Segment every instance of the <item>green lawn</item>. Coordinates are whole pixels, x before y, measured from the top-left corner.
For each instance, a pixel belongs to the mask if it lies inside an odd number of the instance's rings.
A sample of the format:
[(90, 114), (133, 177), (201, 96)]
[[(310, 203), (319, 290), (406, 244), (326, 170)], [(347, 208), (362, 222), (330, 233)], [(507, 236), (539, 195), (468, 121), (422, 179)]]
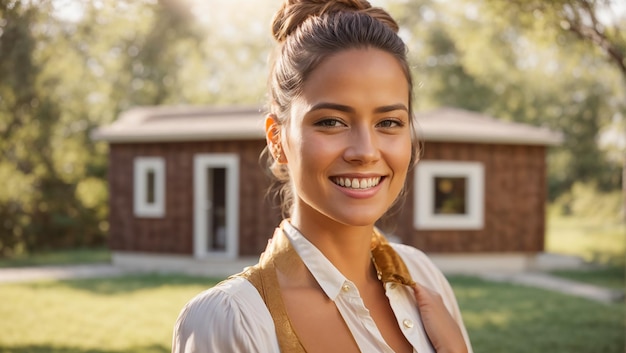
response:
[[(185, 302), (201, 291), (214, 284), (215, 280), (194, 277), (178, 276), (145, 275), (114, 278), (11, 284), (0, 284), (0, 352), (23, 353), (29, 352), (66, 353), (158, 353), (169, 352), (174, 321)], [(473, 344), (475, 352), (499, 353), (531, 352), (572, 353), (593, 352), (624, 353), (624, 306), (617, 304), (608, 305), (537, 289), (483, 281), (470, 277), (452, 277), (451, 282), (457, 294)]]
[(600, 218), (586, 217), (562, 216), (552, 208), (547, 219), (546, 240), (545, 247), (547, 252), (579, 256), (594, 266), (587, 269), (577, 270), (553, 271), (552, 274), (572, 280), (584, 282), (595, 285), (616, 289), (626, 289), (626, 226), (619, 222)]
[(177, 276), (146, 275), (116, 278), (41, 282), (37, 283), (0, 285), (0, 352), (23, 353), (29, 352), (40, 353), (84, 353), (145, 352), (156, 353), (169, 352), (174, 321), (185, 302), (201, 291), (213, 285), (217, 281), (204, 278)]
[(0, 257), (0, 268), (11, 267), (42, 266), (45, 265), (66, 265), (90, 263), (110, 263), (111, 259), (110, 251), (105, 248), (83, 248), (85, 249), (58, 250), (17, 256), (9, 258), (4, 258)]
[(626, 271), (624, 267), (618, 266), (607, 266), (605, 267), (593, 267), (588, 269), (576, 270), (564, 270), (552, 271), (551, 274), (568, 279), (576, 281), (583, 282), (607, 288), (626, 290)]
[(624, 319), (626, 312), (624, 303), (602, 304), (579, 298), (539, 289), (509, 284), (487, 282), (471, 277), (452, 277), (450, 280), (456, 293), (475, 352), (504, 353), (548, 352), (555, 353), (623, 353), (625, 348), (624, 341)]

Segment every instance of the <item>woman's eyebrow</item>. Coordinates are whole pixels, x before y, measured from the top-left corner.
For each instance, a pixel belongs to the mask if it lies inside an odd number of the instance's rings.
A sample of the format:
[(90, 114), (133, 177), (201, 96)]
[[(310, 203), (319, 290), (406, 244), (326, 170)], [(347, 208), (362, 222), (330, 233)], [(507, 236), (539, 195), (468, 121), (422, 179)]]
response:
[[(355, 109), (349, 106), (335, 103), (327, 102), (321, 102), (312, 106), (309, 112), (316, 111), (314, 110), (328, 109), (340, 111), (348, 113), (354, 113)], [(403, 110), (408, 112), (408, 108), (402, 102), (397, 104), (389, 105), (378, 107), (373, 111), (376, 113), (384, 113), (393, 111), (398, 110)]]
[(354, 113), (355, 109), (349, 106), (335, 103), (325, 102), (321, 102), (312, 106), (309, 112), (325, 109), (336, 110), (348, 113)]
[(389, 105), (376, 108), (374, 111), (377, 113), (384, 113), (393, 111), (398, 110), (403, 110), (408, 112), (408, 108), (404, 104), (400, 103), (397, 104)]

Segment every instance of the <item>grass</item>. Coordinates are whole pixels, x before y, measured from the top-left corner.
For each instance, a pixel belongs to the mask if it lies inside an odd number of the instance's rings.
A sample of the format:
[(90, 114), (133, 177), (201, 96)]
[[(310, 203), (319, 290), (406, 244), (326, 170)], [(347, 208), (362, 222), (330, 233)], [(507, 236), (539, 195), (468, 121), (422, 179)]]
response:
[(13, 267), (41, 266), (48, 265), (66, 265), (92, 263), (110, 263), (111, 259), (110, 251), (105, 248), (82, 248), (84, 249), (59, 250), (20, 255), (8, 258), (0, 258), (0, 268)]
[(185, 302), (201, 291), (215, 284), (215, 280), (185, 276), (145, 275), (114, 278), (40, 282), (36, 283), (0, 285), (0, 352), (7, 353), (45, 352), (94, 353), (135, 352), (158, 353), (169, 352), (174, 321)]
[[(115, 278), (56, 281), (0, 285), (0, 353), (62, 353), (164, 353), (170, 351), (171, 337), (174, 322), (183, 305), (196, 294), (214, 284), (216, 280), (195, 277), (167, 275), (144, 275)], [(588, 352), (620, 353), (624, 351), (624, 306), (619, 304), (601, 304), (582, 299), (538, 289), (484, 281), (470, 277), (451, 277), (451, 281), (456, 293), (476, 352), (506, 353), (527, 352), (577, 353)]]
[(624, 318), (626, 311), (623, 303), (609, 304), (602, 304), (579, 298), (539, 289), (509, 284), (487, 282), (471, 277), (452, 277), (450, 281), (456, 293), (475, 352), (506, 353), (544, 352), (559, 353), (624, 353)]
[(606, 266), (604, 267), (595, 267), (579, 270), (564, 270), (552, 271), (551, 274), (568, 279), (608, 288), (626, 290), (626, 272), (624, 267), (618, 266)]
[(600, 217), (568, 216), (560, 215), (553, 206), (548, 214), (547, 223), (545, 248), (547, 252), (578, 256), (592, 265), (589, 269), (576, 270), (552, 271), (554, 275), (573, 280), (614, 289), (626, 289), (626, 226), (618, 221)]

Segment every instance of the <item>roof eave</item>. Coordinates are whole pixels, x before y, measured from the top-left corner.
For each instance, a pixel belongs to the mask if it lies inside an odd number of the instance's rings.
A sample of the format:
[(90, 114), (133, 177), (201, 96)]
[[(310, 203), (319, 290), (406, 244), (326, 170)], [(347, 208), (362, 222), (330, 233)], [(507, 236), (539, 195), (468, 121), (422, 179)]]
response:
[(251, 140), (264, 138), (263, 131), (240, 131), (231, 134), (227, 133), (219, 133), (221, 134), (202, 132), (192, 132), (172, 134), (173, 133), (155, 132), (128, 133), (104, 131), (96, 130), (91, 134), (91, 138), (96, 141), (102, 141), (112, 143), (144, 143), (198, 141), (233, 140)]
[(531, 145), (538, 145), (555, 146), (560, 145), (563, 141), (562, 135), (557, 133), (552, 133), (535, 137), (527, 136), (494, 136), (466, 135), (460, 134), (458, 135), (446, 133), (447, 134), (428, 133), (422, 132), (421, 138), (426, 141), (441, 142), (470, 143), (497, 144)]

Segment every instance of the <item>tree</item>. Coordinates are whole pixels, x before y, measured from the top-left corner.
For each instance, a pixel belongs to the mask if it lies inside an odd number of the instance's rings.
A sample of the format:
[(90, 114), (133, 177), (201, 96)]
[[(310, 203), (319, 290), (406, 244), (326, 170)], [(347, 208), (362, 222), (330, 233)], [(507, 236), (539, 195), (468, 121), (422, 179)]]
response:
[[(49, 132), (61, 118), (59, 103), (46, 93), (55, 88), (55, 82), (44, 80), (42, 75), (43, 67), (37, 59), (39, 48), (48, 29), (45, 19), (52, 6), (49, 1), (41, 1), (37, 6), (19, 1), (0, 3), (0, 75), (3, 79), (0, 83), (0, 149), (1, 153), (0, 172), (4, 184), (0, 196), (0, 248), (0, 255), (30, 248), (38, 242), (58, 245), (64, 243), (73, 233), (69, 226), (71, 217), (80, 215), (84, 210), (72, 199), (73, 187), (63, 181), (55, 164), (53, 137)], [(65, 205), (52, 201), (56, 199), (70, 199)]]
[[(539, 0), (512, 0), (505, 3), (497, 0), (489, 0), (489, 6), (494, 12), (507, 14), (507, 18), (517, 18), (515, 24), (524, 29), (537, 31), (538, 27), (548, 28), (553, 35), (564, 37), (565, 32), (570, 33), (584, 44), (600, 51), (605, 59), (614, 69), (615, 73), (622, 77), (622, 92), (626, 86), (626, 13), (619, 14), (615, 12), (617, 1), (609, 0), (557, 0), (548, 2)], [(616, 185), (620, 176), (614, 163), (609, 173), (601, 174), (600, 186), (606, 186), (610, 187)], [(626, 94), (622, 94), (613, 105), (612, 116), (624, 118), (626, 111)], [(621, 180), (624, 203), (624, 210), (626, 210), (626, 151), (623, 151)], [(625, 130), (622, 136), (626, 136)]]
[[(114, 119), (122, 108), (139, 104), (158, 104), (166, 102), (177, 92), (176, 80), (168, 84), (167, 75), (175, 73), (184, 54), (176, 45), (194, 40), (192, 25), (179, 2), (164, 0), (156, 4), (149, 1), (115, 1), (85, 2), (81, 19), (65, 20), (55, 17), (54, 3), (49, 0), (0, 2), (0, 134), (0, 179), (3, 183), (0, 197), (0, 256), (36, 250), (102, 244), (106, 238), (106, 145), (93, 143), (89, 136), (90, 130)], [(137, 55), (123, 56), (116, 52), (116, 47), (133, 52), (131, 45), (137, 45)], [(142, 89), (133, 86), (139, 79), (143, 85)]]
[[(553, 26), (544, 16), (526, 9), (515, 9), (512, 2), (495, 1), (485, 3), (473, 1), (457, 2), (457, 6), (451, 7), (445, 2), (425, 1), (404, 3), (398, 6), (404, 9), (401, 19), (414, 61), (418, 63), (415, 76), (424, 87), (417, 90), (418, 108), (445, 105), (450, 105), (486, 113), (499, 118), (548, 127), (565, 134), (564, 145), (551, 150), (549, 169), (550, 197), (554, 198), (569, 188), (576, 180), (589, 181), (611, 190), (619, 185), (619, 179), (615, 178), (615, 165), (597, 145), (599, 131), (610, 122), (615, 113), (624, 110), (623, 96), (624, 88), (612, 67), (585, 43), (575, 40), (573, 33), (563, 30), (561, 26)], [(520, 0), (519, 5), (528, 3)]]
[[(269, 5), (257, 12), (237, 1), (207, 3), (201, 12), (183, 0), (107, 0), (72, 2), (73, 16), (63, 17), (54, 0), (0, 1), (0, 159), (0, 179), (3, 183), (0, 193), (0, 256), (51, 248), (104, 244), (107, 231), (107, 144), (90, 140), (90, 132), (97, 127), (111, 123), (122, 111), (138, 105), (187, 104), (259, 104), (264, 90), (266, 59), (270, 47), (269, 38), (260, 39), (261, 33), (268, 34), (264, 25), (269, 23)], [(230, 28), (236, 34), (226, 37), (219, 34)], [(252, 35), (240, 28), (248, 28), (259, 35)]]
[(497, 12), (506, 13), (513, 18), (518, 18), (517, 24), (523, 28), (535, 29), (539, 26), (547, 26), (552, 27), (552, 31), (568, 31), (584, 42), (591, 44), (601, 50), (626, 81), (626, 40), (624, 24), (624, 14), (617, 14), (613, 12), (617, 2), (613, 0), (557, 0), (548, 2), (539, 0), (512, 0), (505, 3), (497, 0), (490, 0), (488, 4)]

